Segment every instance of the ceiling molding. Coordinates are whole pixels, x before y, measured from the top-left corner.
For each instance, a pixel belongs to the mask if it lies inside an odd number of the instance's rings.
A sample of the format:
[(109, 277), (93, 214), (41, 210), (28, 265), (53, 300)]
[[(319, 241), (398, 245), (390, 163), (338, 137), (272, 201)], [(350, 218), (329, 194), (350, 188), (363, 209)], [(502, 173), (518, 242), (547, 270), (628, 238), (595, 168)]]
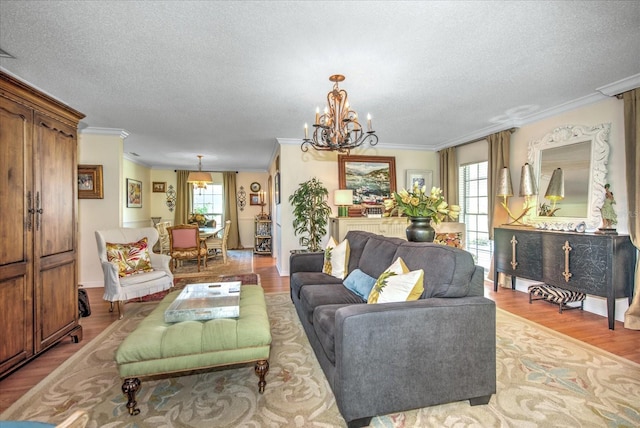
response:
[(615, 96), (624, 92), (640, 87), (640, 73), (633, 75), (595, 89), (604, 95), (611, 96)]
[(123, 139), (123, 140), (127, 138), (130, 134), (129, 132), (123, 129), (115, 128), (88, 127), (87, 127), (79, 131), (81, 134), (102, 135), (113, 136), (117, 136)]

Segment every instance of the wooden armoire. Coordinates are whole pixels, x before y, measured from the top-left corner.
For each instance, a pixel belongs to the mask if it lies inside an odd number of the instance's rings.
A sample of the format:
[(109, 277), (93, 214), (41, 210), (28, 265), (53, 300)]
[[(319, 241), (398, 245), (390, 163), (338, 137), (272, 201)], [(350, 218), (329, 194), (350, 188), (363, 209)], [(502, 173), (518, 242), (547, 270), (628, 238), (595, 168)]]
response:
[(0, 324), (2, 331), (0, 338), (0, 378), (65, 338), (76, 341), (82, 340), (82, 329), (79, 324), (77, 278), (77, 126), (84, 115), (0, 70)]

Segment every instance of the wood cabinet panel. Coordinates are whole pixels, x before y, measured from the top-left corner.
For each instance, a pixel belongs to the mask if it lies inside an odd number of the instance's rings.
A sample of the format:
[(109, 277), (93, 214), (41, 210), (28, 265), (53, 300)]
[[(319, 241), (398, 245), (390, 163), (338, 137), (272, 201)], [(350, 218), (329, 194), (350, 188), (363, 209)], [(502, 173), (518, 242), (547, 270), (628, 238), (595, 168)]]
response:
[(77, 278), (77, 234), (76, 230), (77, 196), (77, 125), (83, 115), (47, 95), (0, 71), (0, 203), (3, 214), (0, 218), (0, 320), (4, 331), (0, 338), (0, 377), (7, 374), (66, 336), (81, 338), (78, 311)]

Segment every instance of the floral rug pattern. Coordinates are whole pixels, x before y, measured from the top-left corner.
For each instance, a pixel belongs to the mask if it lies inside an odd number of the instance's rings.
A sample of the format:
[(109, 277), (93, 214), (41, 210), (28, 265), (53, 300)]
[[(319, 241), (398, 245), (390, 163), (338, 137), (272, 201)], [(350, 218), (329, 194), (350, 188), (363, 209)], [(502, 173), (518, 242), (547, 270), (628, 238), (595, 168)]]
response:
[[(138, 397), (141, 414), (129, 417), (113, 357), (119, 343), (156, 304), (152, 302), (131, 305), (124, 320), (114, 323), (1, 415), (0, 419), (12, 419), (60, 422), (76, 409), (87, 409), (91, 418), (88, 427), (263, 427), (346, 427), (337, 409), (333, 395), (304, 334), (287, 292), (266, 295), (273, 340), (266, 388), (263, 396), (257, 393), (257, 379), (251, 366), (213, 371), (179, 377), (143, 381)], [(587, 345), (498, 309), (497, 320), (497, 391), (488, 405), (472, 407), (465, 401), (377, 417), (372, 420), (372, 427), (494, 426), (499, 427), (608, 427), (640, 426), (640, 365)]]

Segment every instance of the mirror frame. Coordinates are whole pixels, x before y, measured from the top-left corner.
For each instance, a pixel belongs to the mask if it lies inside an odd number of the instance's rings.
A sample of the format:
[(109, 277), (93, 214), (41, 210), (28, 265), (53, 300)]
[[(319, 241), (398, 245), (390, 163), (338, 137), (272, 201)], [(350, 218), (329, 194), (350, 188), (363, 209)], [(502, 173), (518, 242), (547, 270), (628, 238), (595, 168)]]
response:
[[(530, 141), (528, 148), (528, 162), (532, 165), (538, 186), (538, 194), (531, 197), (530, 202), (533, 206), (532, 213), (525, 217), (525, 223), (542, 229), (565, 230), (575, 230), (579, 223), (584, 222), (588, 231), (597, 229), (601, 223), (601, 216), (600, 209), (604, 202), (608, 159), (610, 150), (608, 142), (611, 124), (605, 123), (593, 127), (578, 125), (566, 125), (555, 129), (537, 141)], [(591, 141), (591, 150), (587, 210), (587, 217), (547, 217), (538, 215), (539, 200), (543, 200), (545, 189), (539, 189), (540, 179), (542, 150), (559, 147), (578, 143), (586, 141)]]

